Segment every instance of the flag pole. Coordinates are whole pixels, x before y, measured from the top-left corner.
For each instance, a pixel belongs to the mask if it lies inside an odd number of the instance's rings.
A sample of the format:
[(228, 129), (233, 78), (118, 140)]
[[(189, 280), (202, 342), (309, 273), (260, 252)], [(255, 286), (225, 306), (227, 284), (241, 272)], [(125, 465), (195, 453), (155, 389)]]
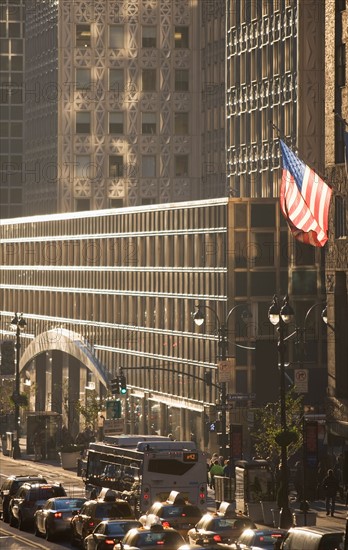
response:
[[(270, 118), (269, 123), (273, 129), (277, 132), (277, 138), (280, 139), (286, 143), (286, 142), (290, 140), (283, 134), (279, 127), (275, 125), (271, 119)], [(297, 152), (297, 147), (292, 145), (291, 144), (291, 148), (296, 150)]]

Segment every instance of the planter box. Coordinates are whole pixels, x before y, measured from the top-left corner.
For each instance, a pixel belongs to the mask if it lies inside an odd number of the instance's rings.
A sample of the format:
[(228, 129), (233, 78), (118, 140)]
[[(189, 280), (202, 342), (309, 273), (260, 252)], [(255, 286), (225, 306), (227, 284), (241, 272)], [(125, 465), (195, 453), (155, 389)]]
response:
[(263, 521), (265, 525), (273, 525), (273, 517), (272, 510), (276, 508), (277, 504), (275, 501), (261, 501), (261, 505), (263, 517)]
[(258, 502), (254, 503), (246, 503), (246, 505), (247, 513), (251, 520), (255, 522), (256, 523), (262, 523), (263, 521), (263, 515), (262, 511), (261, 502)]
[(300, 527), (305, 526), (316, 526), (317, 514), (317, 512), (306, 512), (306, 519), (304, 513), (299, 511), (297, 513), (297, 511), (293, 513), (293, 522), (294, 526)]
[(81, 457), (81, 453), (79, 451), (75, 451), (70, 453), (60, 452), (59, 454), (61, 462), (61, 465), (63, 469), (77, 469), (77, 460)]

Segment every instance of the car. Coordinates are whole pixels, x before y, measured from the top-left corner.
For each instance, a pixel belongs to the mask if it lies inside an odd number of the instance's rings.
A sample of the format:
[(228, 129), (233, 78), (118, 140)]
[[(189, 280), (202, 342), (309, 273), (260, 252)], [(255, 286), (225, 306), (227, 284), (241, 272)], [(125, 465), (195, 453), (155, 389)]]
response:
[(10, 513), (9, 508), (10, 502), (12, 498), (17, 492), (20, 487), (25, 483), (47, 483), (47, 481), (44, 477), (40, 475), (32, 476), (22, 474), (24, 475), (12, 475), (5, 479), (1, 486), (0, 493), (0, 514), (4, 522), (9, 523), (10, 519)]
[(71, 520), (71, 541), (73, 545), (78, 545), (82, 546), (84, 540), (94, 529), (101, 521), (109, 519), (135, 519), (134, 513), (129, 503), (124, 500), (117, 498), (117, 494), (113, 490), (108, 490), (103, 496), (103, 498), (86, 501), (79, 512)]
[(126, 533), (133, 528), (141, 527), (140, 521), (134, 520), (107, 520), (99, 523), (95, 528), (91, 534), (84, 539), (84, 546), (85, 550), (107, 550), (111, 548), (111, 546), (122, 540)]
[(154, 521), (156, 516), (158, 518), (164, 527), (170, 527), (175, 529), (185, 536), (187, 535), (187, 531), (195, 525), (202, 518), (202, 512), (199, 507), (187, 502), (183, 496), (178, 491), (172, 491), (165, 502), (156, 502), (152, 504), (145, 515), (141, 516), (139, 520), (143, 526), (150, 526)]
[(274, 550), (276, 542), (280, 546), (280, 541), (282, 541), (287, 533), (287, 530), (275, 528), (273, 529), (245, 529), (235, 543), (230, 546), (230, 550)]
[(44, 535), (47, 540), (51, 540), (59, 534), (70, 533), (72, 517), (79, 511), (86, 500), (85, 498), (57, 497), (46, 500), (48, 501), (45, 504), (35, 512), (34, 520), (35, 526), (35, 535), (38, 536)]
[(296, 527), (290, 528), (282, 543), (281, 548), (283, 550), (296, 550), (305, 548), (307, 550), (322, 550), (345, 549), (344, 542), (345, 535), (344, 530), (336, 527), (328, 528), (324, 528), (313, 526), (308, 527)]
[(21, 530), (34, 525), (35, 512), (46, 503), (49, 498), (60, 496), (67, 496), (62, 484), (36, 483), (24, 483), (19, 489), (10, 502), (10, 526), (17, 526)]
[(182, 535), (176, 530), (168, 527), (164, 527), (160, 524), (153, 524), (153, 525), (130, 530), (119, 543), (115, 544), (114, 550), (158, 550), (159, 547), (164, 547), (168, 550), (176, 550), (185, 544), (185, 541)]
[(237, 540), (244, 530), (248, 528), (256, 528), (256, 526), (249, 517), (239, 514), (228, 515), (228, 517), (219, 515), (216, 513), (209, 513), (204, 515), (194, 527), (188, 531), (189, 544), (195, 544), (199, 543), (204, 545), (210, 543), (224, 543), (228, 544)]

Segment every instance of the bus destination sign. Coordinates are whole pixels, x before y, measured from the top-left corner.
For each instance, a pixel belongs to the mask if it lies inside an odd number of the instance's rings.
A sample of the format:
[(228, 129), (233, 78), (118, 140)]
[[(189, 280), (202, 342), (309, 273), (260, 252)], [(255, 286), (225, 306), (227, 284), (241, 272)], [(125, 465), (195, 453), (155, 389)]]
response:
[(183, 452), (183, 462), (198, 462), (198, 453), (194, 452)]

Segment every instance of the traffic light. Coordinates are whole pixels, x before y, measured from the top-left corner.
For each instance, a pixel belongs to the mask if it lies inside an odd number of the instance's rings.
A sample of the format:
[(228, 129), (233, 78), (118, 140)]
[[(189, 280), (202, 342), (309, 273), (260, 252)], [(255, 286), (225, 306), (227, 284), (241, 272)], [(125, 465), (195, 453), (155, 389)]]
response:
[(127, 386), (126, 377), (123, 375), (121, 375), (119, 379), (120, 391), (120, 393), (124, 395), (125, 394), (127, 393)]
[(119, 377), (117, 377), (111, 380), (111, 391), (112, 395), (115, 395), (120, 393), (120, 381)]

